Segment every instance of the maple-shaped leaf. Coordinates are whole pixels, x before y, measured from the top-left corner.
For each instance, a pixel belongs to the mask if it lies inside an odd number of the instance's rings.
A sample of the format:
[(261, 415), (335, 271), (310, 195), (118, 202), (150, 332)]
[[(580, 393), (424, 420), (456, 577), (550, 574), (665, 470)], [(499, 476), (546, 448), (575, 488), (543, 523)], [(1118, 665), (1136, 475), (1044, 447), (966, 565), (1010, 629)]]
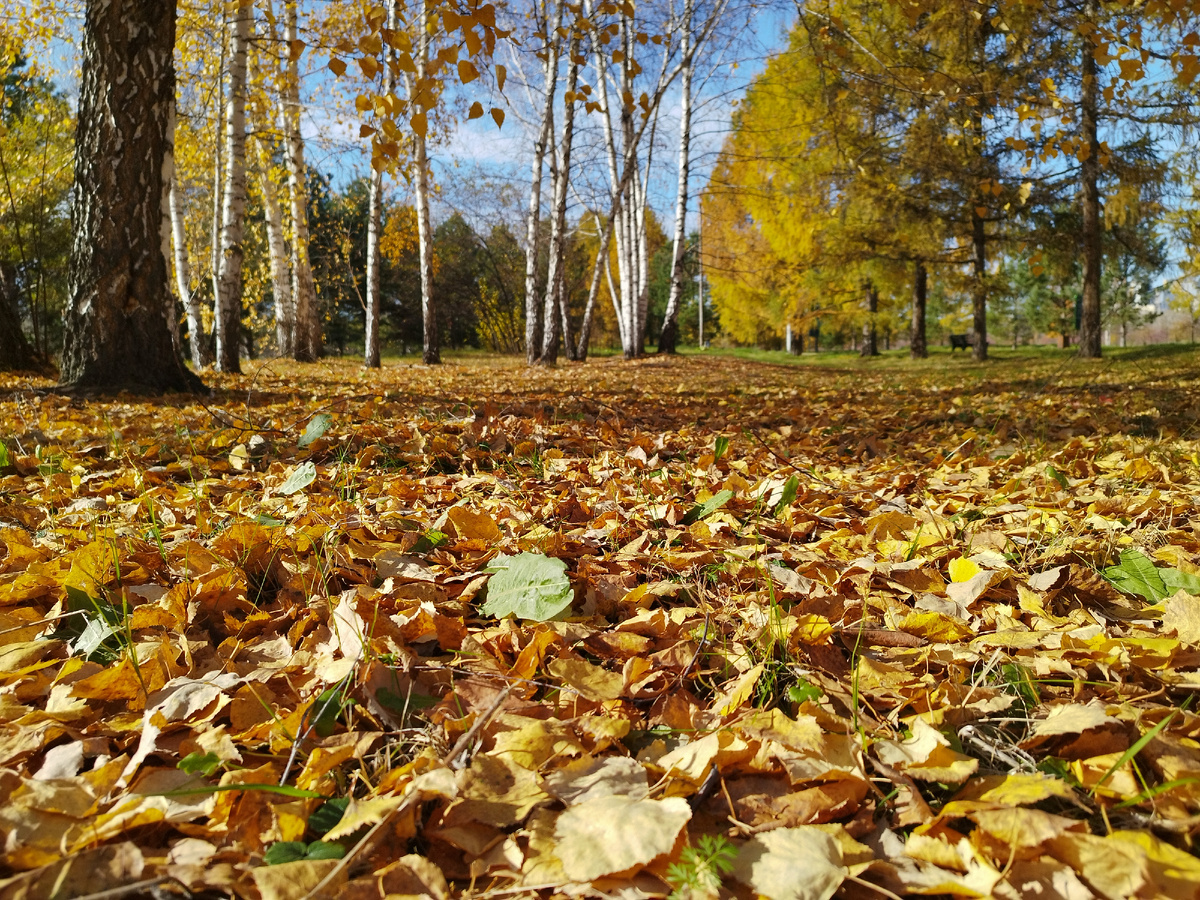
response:
[(494, 572), (487, 586), (487, 599), (481, 607), (482, 612), (500, 618), (510, 615), (523, 620), (546, 621), (556, 618), (570, 607), (573, 597), (570, 581), (566, 574), (566, 564), (558, 559), (535, 553), (523, 552), (515, 556), (499, 555), (492, 562), (487, 571)]

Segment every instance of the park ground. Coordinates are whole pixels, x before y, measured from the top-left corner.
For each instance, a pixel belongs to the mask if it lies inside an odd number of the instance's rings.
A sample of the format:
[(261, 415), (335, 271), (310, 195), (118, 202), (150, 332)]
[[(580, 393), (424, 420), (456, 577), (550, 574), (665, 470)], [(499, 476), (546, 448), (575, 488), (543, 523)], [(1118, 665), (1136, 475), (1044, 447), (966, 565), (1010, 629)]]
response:
[(711, 352), (530, 370), (512, 359), (467, 353), (433, 369), (395, 358), (374, 372), (347, 360), (250, 363), (242, 376), (207, 376), (212, 396), (84, 398), (54, 394), (49, 383), (9, 376), (0, 385), (0, 866), (4, 896), (82, 896), (134, 884), (179, 896), (616, 896), (898, 897), (906, 895), (1193, 898), (1200, 888), (1192, 835), (1200, 829), (1200, 610), (1200, 355), (1189, 346), (1120, 350), (1091, 362), (1059, 350), (1002, 350), (984, 365), (939, 349), (931, 359)]

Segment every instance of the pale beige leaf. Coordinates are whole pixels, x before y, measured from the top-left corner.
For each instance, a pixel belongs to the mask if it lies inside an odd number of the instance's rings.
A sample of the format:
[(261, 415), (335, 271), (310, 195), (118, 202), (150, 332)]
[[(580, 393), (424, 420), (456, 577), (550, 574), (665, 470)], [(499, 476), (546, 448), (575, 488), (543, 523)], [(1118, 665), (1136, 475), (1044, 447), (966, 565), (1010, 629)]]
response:
[(677, 797), (660, 800), (637, 800), (616, 796), (603, 797), (573, 806), (559, 817), (555, 831), (557, 843), (556, 852), (568, 877), (584, 883), (607, 875), (634, 871), (671, 851), (681, 830), (692, 816), (687, 800)]
[(815, 826), (801, 826), (793, 828), (781, 828), (754, 836), (739, 852), (733, 872), (734, 877), (753, 888), (759, 895), (777, 900), (830, 900), (849, 873), (844, 865), (840, 845), (831, 835)]
[(1188, 594), (1181, 590), (1168, 600), (1164, 606), (1162, 625), (1165, 632), (1174, 632), (1180, 641), (1193, 644), (1200, 643), (1200, 597)]
[(1115, 720), (1107, 715), (1103, 705), (1094, 699), (1087, 704), (1069, 703), (1051, 708), (1049, 715), (1036, 726), (1031, 737), (1038, 738), (1065, 735), (1079, 734), (1090, 729)]

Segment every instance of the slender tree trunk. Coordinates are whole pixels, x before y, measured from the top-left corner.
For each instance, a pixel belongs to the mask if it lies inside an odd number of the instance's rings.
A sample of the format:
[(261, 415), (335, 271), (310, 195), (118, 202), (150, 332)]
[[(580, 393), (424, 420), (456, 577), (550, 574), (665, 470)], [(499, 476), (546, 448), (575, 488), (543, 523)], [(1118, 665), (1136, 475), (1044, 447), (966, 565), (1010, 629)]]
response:
[(587, 302), (581, 326), (575, 359), (579, 361), (586, 361), (589, 348), (591, 328), (598, 298), (602, 275), (605, 270), (605, 262), (608, 256), (613, 229), (613, 221), (612, 216), (603, 225), (597, 213), (596, 222), (600, 236), (599, 249), (594, 263)]
[(972, 211), (972, 234), (973, 268), (972, 301), (974, 338), (973, 357), (976, 361), (985, 361), (988, 356), (987, 314), (986, 253), (986, 236), (985, 221), (976, 211)]
[(560, 284), (557, 291), (558, 301), (558, 308), (560, 316), (563, 340), (564, 355), (571, 361), (578, 361), (578, 355), (576, 345), (573, 341), (570, 324), (568, 299), (565, 281), (565, 273), (560, 273), (559, 278)]
[(203, 384), (186, 367), (171, 333), (174, 303), (169, 284), (170, 231), (163, 227), (173, 166), (171, 150), (175, 95), (174, 53), (176, 12), (175, 3), (117, 3), (89, 0), (85, 14), (72, 195), (72, 236), (61, 379), (66, 388), (152, 392), (203, 390)]
[[(573, 61), (569, 64), (563, 118), (562, 135), (555, 168), (553, 207), (543, 321), (544, 336), (541, 351), (541, 363), (553, 365), (557, 359), (560, 330), (559, 308), (563, 301), (566, 236), (566, 212), (576, 99), (574, 95), (578, 80), (579, 66), (574, 60), (579, 56), (579, 37), (573, 37), (568, 52)], [(570, 341), (564, 325), (562, 331), (565, 343)]]
[(211, 364), (210, 347), (204, 332), (202, 304), (197, 293), (191, 290), (191, 272), (186, 243), (185, 220), (176, 180), (172, 178), (169, 201), (177, 289), (187, 315), (189, 346), (192, 362), (197, 370), (204, 368)]
[(878, 355), (876, 317), (878, 310), (878, 293), (873, 283), (868, 281), (866, 285), (866, 296), (868, 317), (863, 326), (862, 337), (862, 345), (860, 353), (861, 357), (872, 357)]
[(527, 364), (532, 365), (538, 361), (543, 344), (542, 308), (537, 293), (537, 275), (540, 238), (541, 197), (542, 175), (547, 144), (553, 139), (552, 122), (557, 80), (560, 40), (558, 33), (563, 17), (563, 0), (554, 3), (553, 21), (548, 24), (546, 36), (544, 70), (544, 83), (545, 95), (538, 134), (535, 140), (529, 206), (526, 222), (525, 320), (525, 343)]
[(691, 110), (691, 92), (693, 73), (693, 58), (691, 54), (691, 36), (693, 0), (685, 0), (681, 33), (681, 51), (684, 66), (681, 75), (680, 141), (677, 191), (669, 297), (658, 342), (658, 353), (677, 353), (678, 333), (678, 316), (684, 289), (684, 260), (686, 249), (686, 220), (688, 205)]
[[(294, 358), (299, 361), (314, 361), (322, 355), (323, 349), (321, 321), (309, 254), (310, 242), (307, 207), (308, 201), (308, 186), (303, 139), (300, 129), (299, 61), (289, 54), (285, 73), (282, 115), (289, 180), (292, 228), (292, 256), (293, 300), (295, 309)], [(299, 39), (297, 0), (287, 0), (284, 4), (285, 38), (289, 45)]]
[(379, 337), (381, 265), (380, 239), (382, 230), (382, 170), (372, 170), (369, 189), (367, 229), (365, 329), (364, 344), (364, 366), (368, 368), (380, 368), (381, 362)]
[(910, 348), (910, 357), (916, 359), (928, 358), (926, 331), (927, 277), (926, 266), (922, 260), (916, 260), (915, 265), (912, 307), (912, 316)]
[[(1099, 358), (1102, 352), (1101, 339), (1101, 269), (1102, 263), (1099, 178), (1098, 101), (1098, 73), (1094, 54), (1095, 48), (1091, 31), (1082, 36), (1082, 84), (1080, 101), (1081, 129), (1086, 153), (1081, 162), (1082, 204), (1083, 277), (1082, 312), (1078, 339), (1079, 355), (1085, 358)], [(1084, 19), (1094, 29), (1097, 13), (1097, 0), (1086, 0)]]
[(28, 369), (34, 364), (33, 354), (23, 332), (18, 304), (19, 292), (15, 268), (6, 264), (0, 263), (0, 371), (16, 371)]
[[(434, 292), (432, 260), (433, 253), (429, 203), (429, 173), (425, 133), (415, 133), (414, 137), (415, 147), (415, 185), (423, 330), (423, 363), (427, 365), (441, 364)], [(416, 78), (417, 85), (423, 85), (427, 76), (429, 45), (428, 23), (429, 7), (422, 5), (418, 20), (420, 28)], [(410, 98), (415, 93), (409, 90)]]
[(232, 24), (230, 52), (230, 91), (227, 103), (225, 144), (226, 166), (223, 191), (220, 270), (218, 281), (219, 290), (215, 310), (216, 368), (223, 372), (240, 372), (241, 327), (246, 189), (245, 143), (246, 139), (245, 112), (247, 85), (247, 57), (253, 11), (250, 6), (237, 8)]
[(282, 211), (277, 192), (277, 187), (271, 176), (270, 158), (260, 140), (258, 144), (258, 171), (265, 216), (275, 314), (277, 352), (280, 357), (292, 357), (294, 348), (295, 314)]
[[(380, 244), (382, 229), (383, 171), (382, 166), (376, 167), (373, 159), (369, 190), (368, 207), (366, 262), (366, 295), (364, 357), (364, 365), (369, 368), (381, 368), (379, 333), (381, 300), (380, 294), (382, 262)], [(392, 94), (395, 86), (390, 49), (385, 54), (384, 96)], [(396, 26), (396, 0), (388, 0), (388, 12), (387, 27), (394, 30)]]
[[(225, 104), (224, 87), (228, 40), (225, 15), (222, 7), (221, 43), (217, 76), (217, 88), (214, 92), (213, 171), (210, 240), (210, 274), (214, 319), (219, 305), (221, 260), (221, 234), (223, 187), (223, 136), (225, 128)], [(213, 360), (212, 347), (206, 343), (204, 355), (210, 366)]]

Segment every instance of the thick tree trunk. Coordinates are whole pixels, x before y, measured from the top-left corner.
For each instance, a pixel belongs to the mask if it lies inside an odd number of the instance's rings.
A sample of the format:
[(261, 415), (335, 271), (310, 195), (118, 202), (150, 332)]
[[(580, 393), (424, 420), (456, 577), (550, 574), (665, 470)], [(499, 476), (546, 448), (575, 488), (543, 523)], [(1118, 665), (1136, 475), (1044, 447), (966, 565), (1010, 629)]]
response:
[[(541, 363), (553, 365), (557, 360), (560, 330), (564, 337), (564, 343), (570, 344), (566, 326), (560, 329), (559, 307), (563, 302), (566, 237), (566, 217), (567, 195), (570, 177), (570, 162), (574, 132), (574, 118), (576, 102), (574, 95), (578, 80), (579, 65), (572, 60), (569, 66), (561, 141), (555, 168), (553, 204), (547, 279), (543, 309), (543, 341), (541, 349)], [(573, 37), (569, 49), (569, 55), (573, 60), (579, 56), (579, 39)]]
[[(373, 160), (369, 186), (366, 261), (366, 298), (364, 346), (364, 366), (368, 368), (380, 368), (381, 364), (379, 333), (381, 301), (380, 293), (382, 261), (380, 243), (382, 233), (383, 167), (376, 168)], [(384, 96), (391, 95), (394, 89), (394, 76), (388, 51), (384, 69)], [(389, 0), (387, 27), (394, 30), (396, 26), (396, 0)]]
[(532, 365), (538, 361), (543, 345), (543, 330), (542, 309), (537, 293), (537, 273), (540, 238), (541, 192), (542, 175), (547, 144), (553, 139), (553, 107), (556, 90), (560, 41), (558, 30), (561, 26), (563, 14), (563, 0), (557, 0), (554, 7), (554, 18), (547, 26), (544, 68), (544, 85), (545, 93), (539, 131), (534, 146), (529, 207), (526, 222), (525, 312), (525, 340), (527, 364)]
[[(1102, 351), (1101, 328), (1101, 272), (1102, 262), (1099, 179), (1098, 101), (1098, 78), (1093, 39), (1090, 32), (1082, 36), (1082, 82), (1080, 107), (1082, 136), (1086, 153), (1081, 164), (1083, 267), (1082, 313), (1078, 338), (1079, 356), (1087, 358), (1100, 358)], [(1085, 5), (1085, 19), (1094, 29), (1097, 9), (1096, 0), (1089, 0)]]
[(673, 252), (669, 296), (657, 348), (659, 353), (676, 353), (678, 340), (678, 316), (684, 290), (684, 258), (686, 250), (686, 219), (688, 204), (691, 110), (691, 92), (693, 72), (693, 59), (691, 55), (692, 0), (685, 0), (681, 33), (681, 51), (684, 66), (681, 75), (681, 94), (679, 162), (673, 242)]
[[(433, 238), (430, 217), (430, 202), (429, 172), (426, 137), (422, 132), (414, 135), (415, 151), (415, 186), (421, 292), (422, 301), (423, 347), (422, 359), (425, 365), (435, 365), (441, 363), (433, 278)], [(418, 19), (420, 28), (416, 78), (417, 85), (423, 85), (427, 76), (429, 45), (428, 21), (429, 8), (423, 5)], [(410, 98), (415, 93), (409, 90)]]
[(17, 371), (31, 368), (34, 361), (32, 352), (22, 329), (18, 303), (19, 292), (15, 270), (9, 266), (0, 264), (0, 371)]
[(177, 290), (187, 316), (189, 347), (193, 365), (199, 370), (211, 364), (210, 346), (205, 336), (203, 324), (203, 308), (198, 294), (191, 289), (191, 272), (186, 243), (185, 220), (176, 180), (172, 179), (169, 198)]
[[(293, 53), (289, 54), (286, 70), (282, 115), (289, 180), (292, 227), (292, 258), (293, 298), (295, 309), (294, 358), (299, 361), (314, 361), (322, 355), (323, 348), (321, 321), (309, 254), (310, 240), (307, 209), (308, 188), (303, 139), (300, 128), (299, 64)], [(297, 0), (287, 0), (284, 5), (285, 38), (289, 46), (299, 39)]]
[(914, 359), (928, 358), (926, 329), (927, 281), (927, 270), (923, 260), (917, 260), (915, 264), (912, 306), (912, 316), (910, 346), (910, 356)]
[(984, 219), (976, 211), (972, 211), (972, 232), (973, 270), (972, 301), (974, 337), (973, 358), (977, 361), (985, 361), (988, 357), (987, 312), (986, 254), (986, 232)]
[(863, 324), (861, 353), (861, 357), (872, 357), (878, 355), (876, 315), (878, 311), (878, 293), (873, 283), (868, 281), (866, 285), (866, 294), (868, 318)]
[(232, 25), (230, 52), (230, 91), (227, 103), (225, 145), (226, 165), (223, 193), (219, 290), (215, 310), (216, 368), (223, 372), (240, 372), (241, 321), (243, 288), (244, 234), (246, 191), (245, 145), (246, 139), (245, 112), (247, 88), (247, 57), (253, 11), (251, 6), (236, 9)]
[(282, 212), (275, 183), (271, 176), (270, 159), (261, 141), (258, 145), (258, 171), (263, 202), (267, 235), (275, 314), (277, 353), (280, 357), (291, 357), (294, 349), (295, 314)]
[(163, 224), (174, 160), (170, 153), (175, 91), (174, 55), (176, 4), (147, 0), (119, 3), (108, 0), (89, 0), (84, 24), (72, 208), (72, 238), (61, 382), (68, 389), (154, 392), (203, 390), (200, 380), (188, 370), (171, 335), (174, 300), (169, 285), (170, 232)]

